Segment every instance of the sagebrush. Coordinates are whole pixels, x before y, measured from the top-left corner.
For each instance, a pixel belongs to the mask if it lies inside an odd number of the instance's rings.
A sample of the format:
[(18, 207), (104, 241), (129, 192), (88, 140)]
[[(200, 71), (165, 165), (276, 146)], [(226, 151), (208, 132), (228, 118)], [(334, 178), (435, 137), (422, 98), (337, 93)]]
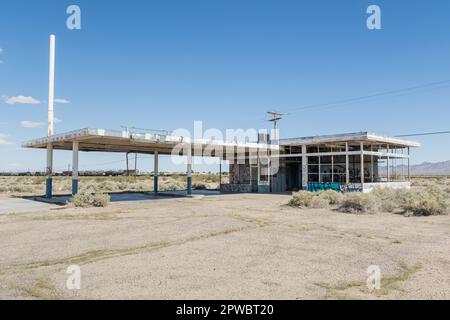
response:
[(107, 194), (101, 193), (97, 193), (81, 192), (77, 194), (71, 199), (71, 202), (77, 207), (105, 207), (109, 204), (110, 200), (110, 196)]

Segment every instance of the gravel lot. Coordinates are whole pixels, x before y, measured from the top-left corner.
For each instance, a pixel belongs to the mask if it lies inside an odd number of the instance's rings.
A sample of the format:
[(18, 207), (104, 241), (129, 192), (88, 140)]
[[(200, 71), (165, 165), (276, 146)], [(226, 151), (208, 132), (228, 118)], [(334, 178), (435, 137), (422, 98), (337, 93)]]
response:
[[(42, 207), (31, 213), (7, 213), (0, 215), (0, 298), (8, 299), (281, 299), (450, 299), (450, 216), (408, 217), (393, 214), (353, 215), (323, 209), (303, 210), (287, 207), (290, 196), (246, 194), (152, 200), (143, 202), (112, 203), (108, 208), (81, 209), (66, 207)], [(381, 289), (372, 291), (366, 289), (367, 268), (372, 265), (379, 266), (382, 274)], [(68, 276), (66, 269), (71, 265), (79, 265), (81, 269), (81, 290), (68, 290), (66, 284)]]

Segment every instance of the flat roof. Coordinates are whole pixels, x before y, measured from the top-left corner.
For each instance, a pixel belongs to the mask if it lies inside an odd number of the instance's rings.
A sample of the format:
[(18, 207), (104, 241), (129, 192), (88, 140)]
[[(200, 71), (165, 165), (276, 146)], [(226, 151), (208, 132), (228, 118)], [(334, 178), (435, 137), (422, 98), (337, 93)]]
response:
[(345, 142), (349, 142), (356, 141), (354, 142), (366, 141), (378, 143), (383, 144), (389, 144), (393, 147), (420, 147), (421, 145), (419, 142), (407, 140), (400, 139), (393, 137), (383, 136), (372, 133), (366, 132), (359, 132), (355, 133), (336, 134), (330, 135), (323, 135), (304, 137), (292, 138), (284, 139), (280, 139), (280, 146), (299, 145), (309, 145), (325, 143)]
[(279, 150), (279, 145), (264, 144), (258, 143), (214, 140), (200, 139), (191, 139), (187, 137), (148, 133), (138, 133), (127, 131), (112, 130), (95, 128), (85, 128), (79, 130), (58, 134), (29, 141), (23, 143), (22, 146), (26, 148), (39, 148), (43, 149), (47, 148), (47, 144), (50, 142), (55, 150), (72, 150), (74, 141), (79, 141), (79, 151), (114, 152), (126, 152), (135, 153), (152, 154), (156, 151), (160, 154), (170, 155), (175, 147), (181, 143), (190, 143), (193, 150), (200, 149), (205, 150), (206, 148), (219, 150), (221, 148), (224, 156), (232, 147), (247, 152), (256, 152), (261, 149), (270, 150)]
[(82, 129), (54, 135), (25, 142), (21, 146), (28, 148), (37, 148), (46, 149), (49, 142), (55, 150), (72, 150), (74, 141), (79, 141), (79, 151), (104, 152), (127, 152), (134, 153), (153, 154), (156, 150), (159, 154), (166, 155), (170, 155), (175, 147), (181, 143), (189, 143), (194, 151), (200, 149), (203, 151), (209, 149), (212, 156), (216, 156), (213, 150), (221, 150), (222, 155), (216, 155), (223, 157), (233, 149), (240, 152), (256, 152), (259, 150), (266, 150), (277, 151), (281, 146), (304, 145), (310, 145), (326, 143), (353, 142), (368, 141), (383, 144), (389, 144), (393, 147), (419, 147), (420, 143), (412, 141), (377, 135), (372, 133), (365, 132), (342, 134), (314, 136), (284, 139), (280, 139), (280, 146), (273, 144), (214, 140), (198, 139), (191, 139), (187, 137), (169, 135), (152, 133), (139, 133), (127, 131), (113, 130), (94, 128), (86, 128)]

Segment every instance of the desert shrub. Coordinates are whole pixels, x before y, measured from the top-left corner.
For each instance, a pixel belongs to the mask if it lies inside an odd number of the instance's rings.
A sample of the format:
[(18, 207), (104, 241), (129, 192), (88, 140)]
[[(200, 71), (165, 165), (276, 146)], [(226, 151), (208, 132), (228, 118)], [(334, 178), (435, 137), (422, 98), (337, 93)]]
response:
[(373, 196), (375, 197), (381, 211), (386, 212), (392, 212), (399, 207), (398, 195), (402, 192), (403, 192), (403, 189), (396, 190), (391, 188), (375, 188), (372, 192)]
[(207, 189), (207, 185), (205, 183), (201, 182), (195, 182), (194, 184), (193, 182), (193, 186), (192, 184), (193, 189), (202, 190)]
[(152, 181), (148, 181), (148, 183), (146, 182), (140, 182), (136, 185), (136, 189), (142, 191), (148, 191), (150, 190), (150, 186), (154, 185), (150, 182)]
[(322, 191), (317, 194), (317, 197), (323, 199), (327, 201), (329, 205), (337, 205), (341, 202), (343, 197), (342, 193), (337, 192), (332, 190), (328, 190), (326, 191)]
[(293, 195), (292, 199), (287, 203), (291, 206), (302, 208), (309, 207), (311, 204), (312, 199), (314, 196), (314, 194), (310, 192), (306, 191), (297, 191), (299, 192), (294, 192)]
[(412, 213), (415, 215), (427, 215), (425, 216), (443, 214), (447, 211), (449, 204), (448, 194), (445, 188), (436, 186), (431, 187), (418, 187), (415, 189), (400, 189), (380, 188), (374, 189), (373, 194), (376, 198), (381, 210), (385, 212), (392, 212), (397, 209)]
[(391, 213), (395, 211), (398, 207), (398, 203), (391, 199), (387, 199), (385, 200), (379, 201), (379, 208), (382, 212), (386, 212)]
[(117, 184), (117, 189), (118, 187), (120, 191), (122, 191), (128, 189), (128, 183), (124, 182), (126, 181), (122, 181)]
[(174, 191), (179, 190), (184, 188), (184, 185), (176, 181), (172, 181), (174, 182), (166, 182), (161, 185), (159, 189), (162, 191)]
[(81, 187), (82, 191), (86, 192), (87, 193), (94, 193), (98, 191), (99, 189), (98, 185), (94, 182), (92, 181), (88, 181), (86, 184), (82, 184)]
[(110, 201), (110, 196), (107, 194), (99, 193), (97, 193), (93, 195), (93, 199), (92, 204), (94, 207), (107, 207)]
[(293, 196), (289, 203), (290, 206), (304, 208), (308, 207), (313, 208), (327, 208), (331, 205), (332, 206), (339, 204), (341, 202), (343, 195), (340, 193), (330, 190), (325, 191), (317, 192), (316, 193), (305, 191), (301, 191), (293, 193)]
[(108, 191), (112, 191), (116, 189), (116, 184), (114, 182), (108, 181), (103, 181), (99, 183), (98, 186), (100, 190)]
[(347, 193), (344, 197), (338, 209), (338, 211), (349, 213), (375, 213), (378, 209), (376, 197), (372, 194), (366, 193)]
[(45, 179), (47, 179), (43, 176), (36, 176), (33, 178), (33, 182), (32, 183), (36, 185), (44, 184), (45, 183)]
[(9, 188), (5, 186), (1, 186), (0, 184), (0, 193), (7, 193), (9, 190)]
[(74, 196), (72, 197), (71, 202), (77, 207), (88, 207), (92, 205), (93, 199), (93, 194), (90, 193), (80, 192)]
[(77, 207), (105, 207), (109, 204), (110, 198), (108, 194), (97, 193), (81, 192), (77, 194), (71, 199), (71, 202)]
[(328, 199), (326, 197), (322, 197), (318, 195), (316, 195), (312, 197), (310, 202), (309, 205), (310, 208), (328, 208), (330, 204)]
[(17, 185), (11, 186), (9, 189), (9, 191), (19, 193), (30, 193), (34, 191), (34, 189), (33, 187), (28, 185), (19, 184)]
[(415, 215), (421, 215), (425, 216), (446, 214), (449, 206), (448, 196), (446, 192), (443, 188), (433, 187), (435, 188), (428, 188), (424, 190), (411, 190), (403, 195), (403, 198), (400, 199), (401, 204), (400, 205), (403, 210), (407, 212), (411, 212)]

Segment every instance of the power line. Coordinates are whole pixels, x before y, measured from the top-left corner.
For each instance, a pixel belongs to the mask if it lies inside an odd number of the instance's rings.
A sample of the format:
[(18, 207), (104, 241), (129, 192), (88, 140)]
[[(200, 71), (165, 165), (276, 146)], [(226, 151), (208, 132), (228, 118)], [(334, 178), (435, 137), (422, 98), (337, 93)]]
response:
[[(307, 105), (295, 108), (285, 109), (286, 112), (290, 112), (310, 110), (323, 107), (340, 105), (345, 104), (359, 102), (376, 98), (387, 96), (394, 96), (399, 94), (406, 95), (416, 93), (417, 90), (421, 89), (429, 89), (427, 90), (440, 89), (450, 87), (449, 85), (438, 87), (435, 86), (446, 84), (450, 84), (450, 80), (443, 80), (445, 81), (440, 81), (421, 85), (410, 87), (394, 90), (387, 91), (369, 95), (352, 98), (332, 101), (331, 102), (316, 104)], [(427, 91), (423, 90), (421, 91)]]

